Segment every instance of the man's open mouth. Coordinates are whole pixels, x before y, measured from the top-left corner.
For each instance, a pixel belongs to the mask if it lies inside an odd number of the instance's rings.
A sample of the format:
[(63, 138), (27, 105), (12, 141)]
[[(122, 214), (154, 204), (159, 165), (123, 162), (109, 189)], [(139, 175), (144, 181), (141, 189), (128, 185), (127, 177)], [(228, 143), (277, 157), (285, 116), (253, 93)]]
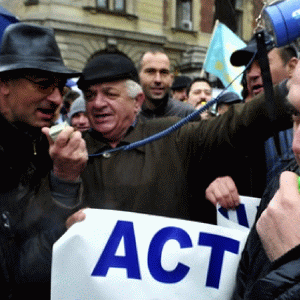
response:
[(40, 108), (36, 109), (43, 115), (43, 117), (49, 118), (53, 118), (55, 114), (56, 109), (50, 108)]
[(259, 84), (260, 85), (256, 85), (252, 87), (253, 94), (256, 95), (262, 92), (264, 88), (264, 86)]
[(107, 117), (111, 116), (111, 114), (105, 113), (101, 114), (94, 114), (94, 118), (98, 119), (96, 120), (101, 120)]

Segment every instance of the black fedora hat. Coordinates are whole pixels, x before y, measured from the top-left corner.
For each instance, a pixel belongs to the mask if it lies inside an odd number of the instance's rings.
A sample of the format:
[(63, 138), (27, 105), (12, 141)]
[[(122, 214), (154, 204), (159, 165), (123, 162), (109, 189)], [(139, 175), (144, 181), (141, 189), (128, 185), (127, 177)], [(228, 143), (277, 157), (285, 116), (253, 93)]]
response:
[(0, 50), (0, 72), (4, 72), (25, 69), (35, 69), (65, 75), (67, 78), (80, 76), (80, 72), (76, 72), (70, 69), (65, 66), (52, 29), (42, 26), (23, 23), (17, 23), (8, 26), (4, 32)]

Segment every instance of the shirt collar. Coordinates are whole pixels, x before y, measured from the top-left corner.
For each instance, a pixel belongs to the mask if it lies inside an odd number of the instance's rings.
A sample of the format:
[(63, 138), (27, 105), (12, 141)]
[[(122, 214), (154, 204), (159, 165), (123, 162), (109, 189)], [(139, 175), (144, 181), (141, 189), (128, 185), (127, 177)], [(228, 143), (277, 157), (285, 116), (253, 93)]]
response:
[[(105, 152), (105, 150), (109, 150), (112, 149), (107, 141), (103, 138), (102, 134), (93, 129), (88, 130), (84, 135), (85, 141), (86, 139), (89, 154), (92, 154)], [(131, 144), (144, 138), (142, 135), (142, 131), (139, 128), (143, 122), (141, 122), (139, 116), (138, 116), (133, 123), (129, 128), (124, 139), (123, 139), (116, 148)], [(136, 149), (138, 151), (145, 152), (145, 147), (143, 146)]]

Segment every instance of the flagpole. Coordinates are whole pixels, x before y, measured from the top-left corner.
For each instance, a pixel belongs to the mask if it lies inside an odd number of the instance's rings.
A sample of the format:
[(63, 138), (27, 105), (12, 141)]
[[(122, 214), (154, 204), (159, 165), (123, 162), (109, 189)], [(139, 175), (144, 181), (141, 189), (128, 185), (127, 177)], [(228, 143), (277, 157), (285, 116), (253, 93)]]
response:
[(216, 30), (219, 24), (220, 23), (218, 19), (217, 19), (214, 26), (213, 31), (211, 35), (210, 42), (209, 41), (209, 46), (208, 46), (205, 58), (205, 60), (204, 60), (202, 69), (200, 73), (200, 77), (204, 77), (205, 69), (204, 71), (204, 66), (206, 62), (208, 49), (210, 48), (210, 45), (213, 38)]

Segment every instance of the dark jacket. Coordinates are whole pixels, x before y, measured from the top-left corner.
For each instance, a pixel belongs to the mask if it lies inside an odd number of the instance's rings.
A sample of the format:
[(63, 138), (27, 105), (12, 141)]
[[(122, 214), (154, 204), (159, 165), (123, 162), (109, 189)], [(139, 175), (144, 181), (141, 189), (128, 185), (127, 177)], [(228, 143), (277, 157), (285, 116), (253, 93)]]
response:
[(22, 124), (11, 124), (0, 114), (0, 163), (1, 167), (0, 204), (0, 278), (2, 286), (1, 299), (22, 299), (26, 297), (33, 299), (50, 299), (50, 273), (52, 250), (52, 245), (65, 231), (64, 221), (71, 212), (71, 209), (56, 203), (50, 192), (53, 182), (49, 175), (53, 165), (48, 153), (49, 144), (46, 137), (41, 133), (40, 129), (34, 129)]
[[(240, 195), (251, 196), (261, 198), (267, 185), (267, 177), (268, 177), (266, 161), (266, 155), (270, 155), (270, 151), (266, 153), (265, 141), (255, 140), (257, 141), (253, 141), (253, 147), (241, 150), (241, 147), (232, 147), (230, 151), (223, 153), (215, 157), (213, 168), (219, 168), (220, 165), (223, 165), (223, 172), (222, 176), (231, 176), (236, 185)], [(288, 91), (286, 87), (286, 81), (284, 81), (274, 88), (274, 97), (276, 102), (284, 102)], [(287, 153), (281, 153), (280, 159), (277, 162), (272, 173), (276, 173), (279, 168), (286, 166), (286, 160), (293, 156), (286, 154), (291, 154), (290, 151)], [(291, 147), (289, 142), (285, 140), (280, 140), (281, 151), (286, 149), (286, 147)], [(272, 135), (279, 135), (275, 127)], [(290, 124), (290, 128), (292, 128), (292, 121)], [(258, 97), (261, 97), (265, 94), (262, 94)]]
[[(300, 263), (299, 246), (289, 252), (275, 262), (271, 263), (264, 250), (254, 224), (249, 235), (239, 265), (236, 278), (237, 281), (235, 290), (232, 299), (236, 300), (247, 299), (260, 299), (267, 300), (280, 299), (285, 300), (300, 299)], [(261, 201), (256, 218), (257, 221), (275, 194), (279, 187), (279, 180), (281, 172), (279, 172), (277, 176), (267, 187)], [(299, 174), (299, 168), (295, 160), (292, 160), (285, 169)]]
[[(199, 197), (203, 192), (203, 187), (218, 175), (218, 170), (212, 169), (211, 164), (219, 154), (228, 151), (233, 147), (249, 150), (254, 147), (256, 142), (265, 140), (272, 132), (272, 127), (270, 123), (263, 98), (260, 97), (245, 105), (235, 104), (227, 113), (212, 120), (205, 120), (188, 124), (164, 138), (132, 150), (90, 157), (87, 167), (83, 173), (84, 191), (84, 205), (93, 208), (103, 208), (137, 212), (211, 223), (215, 223), (215, 207), (208, 201)], [(146, 121), (138, 120), (137, 124), (131, 129), (121, 144), (126, 144), (141, 140), (165, 129), (174, 124), (179, 118), (160, 118)], [(89, 154), (99, 153), (111, 148), (103, 139), (100, 133), (93, 131), (87, 133), (85, 137)], [(281, 127), (290, 126), (290, 116), (284, 111), (283, 101), (276, 103), (277, 115), (277, 124)]]

